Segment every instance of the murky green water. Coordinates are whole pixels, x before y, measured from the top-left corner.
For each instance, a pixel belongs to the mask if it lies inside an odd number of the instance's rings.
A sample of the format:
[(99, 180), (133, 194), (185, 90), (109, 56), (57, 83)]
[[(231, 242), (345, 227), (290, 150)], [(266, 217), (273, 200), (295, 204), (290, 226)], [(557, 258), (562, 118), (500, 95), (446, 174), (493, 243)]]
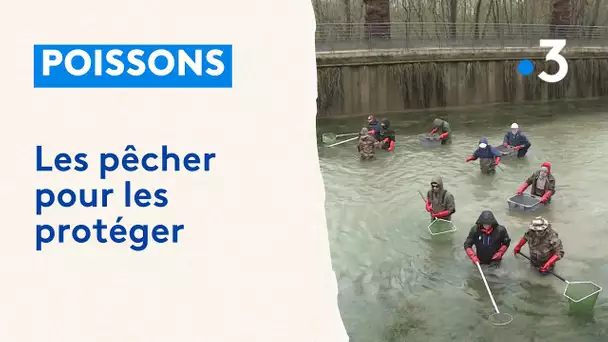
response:
[[(558, 263), (556, 272), (569, 280), (587, 280), (608, 287), (608, 160), (608, 103), (604, 101), (579, 102), (404, 114), (389, 116), (397, 135), (397, 146), (393, 152), (377, 151), (377, 161), (360, 162), (354, 142), (330, 148), (319, 142), (319, 152), (326, 191), (326, 206), (333, 264), (339, 283), (339, 304), (343, 319), (352, 341), (426, 341), (506, 341), (608, 341), (608, 296), (602, 291), (591, 315), (571, 315), (568, 311), (568, 301), (562, 294), (566, 284), (552, 276), (541, 277), (529, 268), (525, 258), (513, 256), (513, 248), (526, 229), (533, 215), (509, 212), (506, 200), (543, 161), (551, 161), (558, 188), (549, 209), (543, 213), (560, 235), (565, 247), (565, 258)], [(512, 324), (500, 327), (490, 325), (488, 318), (494, 311), (479, 272), (466, 256), (462, 246), (467, 233), (482, 210), (490, 208), (514, 240), (499, 269), (483, 269), (500, 311), (513, 315)], [(492, 176), (481, 175), (478, 162), (464, 163), (483, 135), (497, 145), (513, 122), (517, 122), (533, 144), (525, 159), (501, 162), (502, 169)], [(425, 193), (434, 174), (442, 175), (446, 188), (455, 195), (457, 212), (452, 218), (459, 231), (447, 236), (431, 236), (426, 228), (430, 220), (417, 190)], [(417, 134), (430, 130), (431, 121), (437, 116), (447, 119), (453, 128), (453, 145), (426, 150), (419, 145)], [(365, 116), (360, 118), (319, 122), (319, 132), (356, 132), (365, 125)], [(526, 245), (521, 252), (529, 252)]]

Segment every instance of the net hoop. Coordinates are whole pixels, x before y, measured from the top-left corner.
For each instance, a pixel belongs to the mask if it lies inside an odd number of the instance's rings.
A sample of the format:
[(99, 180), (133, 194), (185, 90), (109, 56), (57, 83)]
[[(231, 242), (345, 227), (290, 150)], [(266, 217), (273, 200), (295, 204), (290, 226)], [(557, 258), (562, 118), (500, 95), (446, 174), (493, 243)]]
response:
[[(450, 221), (449, 221), (442, 219), (436, 219), (427, 226), (427, 228), (431, 235), (434, 236), (440, 235), (448, 233), (452, 233), (457, 231), (457, 227)], [(435, 223), (436, 222), (443, 222), (449, 224), (451, 227), (451, 229), (439, 232), (434, 232), (431, 228)]]
[[(603, 290), (603, 288), (597, 284), (594, 283), (589, 281), (573, 281), (571, 282), (567, 282), (567, 286), (564, 290), (563, 295), (569, 300), (574, 303), (578, 303), (583, 301), (590, 297), (591, 297), (597, 294)], [(577, 285), (590, 285), (594, 287), (594, 291), (586, 295), (576, 299), (571, 297), (568, 293), (570, 288)]]
[(495, 313), (491, 315), (490, 314), (489, 319), (492, 325), (498, 326), (502, 326), (507, 325), (513, 321), (513, 317), (510, 314), (506, 313)]

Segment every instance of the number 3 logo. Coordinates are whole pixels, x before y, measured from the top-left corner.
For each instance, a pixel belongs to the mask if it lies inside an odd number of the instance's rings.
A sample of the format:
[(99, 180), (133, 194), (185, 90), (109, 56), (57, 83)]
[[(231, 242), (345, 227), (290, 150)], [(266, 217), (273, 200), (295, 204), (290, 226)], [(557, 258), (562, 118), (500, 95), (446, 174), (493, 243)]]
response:
[(543, 71), (537, 76), (543, 81), (549, 83), (555, 83), (560, 81), (564, 79), (568, 72), (568, 64), (566, 60), (560, 53), (566, 45), (566, 39), (558, 39), (554, 40), (550, 39), (540, 39), (540, 47), (551, 47), (551, 50), (547, 54), (545, 58), (546, 61), (553, 61), (557, 62), (558, 66), (558, 70), (555, 74), (551, 75)]

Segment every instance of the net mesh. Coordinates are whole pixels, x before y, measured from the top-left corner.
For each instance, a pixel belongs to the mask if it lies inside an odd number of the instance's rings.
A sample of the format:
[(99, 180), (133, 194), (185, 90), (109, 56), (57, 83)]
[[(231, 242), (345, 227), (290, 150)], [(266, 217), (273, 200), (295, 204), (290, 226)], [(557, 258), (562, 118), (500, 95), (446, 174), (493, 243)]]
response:
[(445, 220), (441, 219), (435, 219), (428, 227), (428, 229), (432, 236), (433, 235), (437, 235), (454, 232), (457, 230), (456, 226), (450, 221)]
[(600, 286), (591, 282), (573, 282), (568, 284), (563, 295), (569, 299), (569, 313), (577, 315), (582, 314), (587, 315), (593, 312), (594, 305), (602, 289)]
[(335, 141), (337, 137), (338, 136), (334, 133), (325, 133), (322, 135), (322, 139), (324, 143), (331, 143)]
[(570, 282), (564, 291), (564, 295), (571, 301), (577, 303), (584, 302), (588, 302), (594, 304), (602, 288), (596, 284), (592, 282)]

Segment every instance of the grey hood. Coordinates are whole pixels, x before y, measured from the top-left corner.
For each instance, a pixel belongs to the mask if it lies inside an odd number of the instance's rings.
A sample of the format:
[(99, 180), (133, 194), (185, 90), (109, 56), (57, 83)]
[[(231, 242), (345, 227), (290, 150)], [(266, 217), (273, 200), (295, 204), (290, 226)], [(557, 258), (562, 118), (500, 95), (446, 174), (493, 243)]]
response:
[(431, 179), (431, 183), (435, 183), (439, 184), (441, 191), (443, 188), (443, 182), (441, 176), (436, 175)]

